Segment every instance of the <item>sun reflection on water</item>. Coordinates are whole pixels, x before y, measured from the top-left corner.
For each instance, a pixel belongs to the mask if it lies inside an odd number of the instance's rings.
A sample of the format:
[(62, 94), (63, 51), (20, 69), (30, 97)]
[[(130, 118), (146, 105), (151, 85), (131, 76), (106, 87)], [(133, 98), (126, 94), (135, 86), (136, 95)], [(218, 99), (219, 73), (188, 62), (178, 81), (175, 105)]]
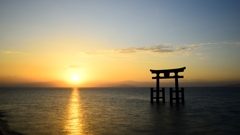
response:
[(79, 93), (77, 88), (73, 88), (70, 100), (68, 105), (67, 112), (67, 119), (65, 125), (65, 131), (67, 131), (68, 135), (83, 135), (83, 121), (81, 120), (82, 116), (82, 114), (80, 104), (81, 104), (80, 102)]

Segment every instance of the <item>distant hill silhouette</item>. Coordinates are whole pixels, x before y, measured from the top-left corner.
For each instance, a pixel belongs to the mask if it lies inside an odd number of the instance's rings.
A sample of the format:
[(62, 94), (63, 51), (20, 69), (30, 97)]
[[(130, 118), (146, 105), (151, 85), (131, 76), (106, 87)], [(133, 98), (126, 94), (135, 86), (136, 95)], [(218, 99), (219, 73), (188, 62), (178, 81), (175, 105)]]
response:
[(115, 87), (137, 87), (137, 86), (126, 84), (121, 84), (117, 86)]
[(237, 84), (231, 84), (223, 85), (223, 87), (240, 87), (240, 83), (235, 83)]

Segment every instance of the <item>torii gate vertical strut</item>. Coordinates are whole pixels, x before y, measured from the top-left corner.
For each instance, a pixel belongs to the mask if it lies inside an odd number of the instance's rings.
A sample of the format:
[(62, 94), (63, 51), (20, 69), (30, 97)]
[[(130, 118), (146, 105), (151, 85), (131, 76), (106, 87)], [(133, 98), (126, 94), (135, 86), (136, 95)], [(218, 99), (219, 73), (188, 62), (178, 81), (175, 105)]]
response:
[[(181, 88), (181, 90), (179, 90), (178, 78), (183, 78), (183, 76), (179, 76), (178, 73), (181, 72), (185, 72), (183, 71), (187, 68), (186, 67), (182, 67), (182, 68), (173, 69), (157, 70), (150, 70), (152, 74), (156, 74), (156, 77), (152, 77), (152, 79), (156, 79), (156, 90), (153, 89), (155, 88), (151, 88), (151, 101), (152, 103), (155, 98), (158, 103), (161, 98), (164, 103), (165, 101), (165, 88), (162, 88), (162, 90), (160, 90), (160, 79), (165, 79), (174, 78), (175, 80), (175, 90), (172, 89), (174, 88), (170, 88), (170, 101), (172, 104), (173, 100), (176, 100), (177, 103), (179, 103), (180, 98), (183, 103), (184, 101), (184, 88)], [(176, 94), (175, 98), (173, 98), (173, 92), (177, 93)], [(174, 76), (170, 76), (170, 73), (174, 73)], [(162, 96), (160, 98), (159, 93), (162, 92)], [(154, 92), (156, 92), (156, 97), (154, 97)], [(164, 74), (164, 76), (160, 76), (160, 74)], [(180, 91), (181, 93), (181, 98), (179, 95)]]

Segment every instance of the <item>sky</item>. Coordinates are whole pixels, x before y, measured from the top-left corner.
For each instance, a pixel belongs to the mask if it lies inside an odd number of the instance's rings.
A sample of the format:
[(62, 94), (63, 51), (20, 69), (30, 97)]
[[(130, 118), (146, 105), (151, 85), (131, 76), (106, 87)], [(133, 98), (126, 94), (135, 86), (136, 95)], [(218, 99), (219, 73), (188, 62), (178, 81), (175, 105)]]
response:
[[(150, 73), (150, 69), (168, 69), (186, 67), (185, 71), (180, 74), (185, 77), (179, 81), (191, 86), (212, 85), (220, 85), (240, 83), (240, 26), (240, 0), (234, 0), (162, 0), (86, 0), (52, 1), (44, 0), (38, 1), (24, 0), (20, 1), (10, 0), (0, 0), (0, 86), (76, 86), (83, 87), (106, 86), (109, 84), (139, 82), (143, 83), (156, 81), (151, 79), (154, 75)], [(163, 80), (166, 82), (174, 80)]]

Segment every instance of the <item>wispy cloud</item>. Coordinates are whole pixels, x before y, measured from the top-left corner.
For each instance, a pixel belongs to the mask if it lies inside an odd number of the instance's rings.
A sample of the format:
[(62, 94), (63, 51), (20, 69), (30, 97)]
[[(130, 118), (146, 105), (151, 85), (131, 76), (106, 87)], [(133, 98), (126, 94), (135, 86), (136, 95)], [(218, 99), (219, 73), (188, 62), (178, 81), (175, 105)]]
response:
[(236, 42), (234, 43), (238, 46), (240, 46), (240, 42)]
[(202, 55), (199, 51), (198, 49), (205, 47), (209, 47), (210, 45), (214, 45), (217, 47), (221, 47), (217, 45), (224, 45), (222, 44), (229, 45), (235, 45), (240, 46), (240, 42), (204, 42), (206, 43), (187, 44), (176, 45), (168, 44), (159, 44), (150, 46), (138, 47), (135, 46), (131, 47), (123, 48), (108, 50), (100, 50), (93, 52), (82, 52), (78, 54), (81, 56), (89, 57), (92, 56), (101, 56), (113, 54), (119, 53), (117, 54), (128, 54), (143, 53), (147, 53), (159, 55), (169, 55), (178, 54), (186, 56), (190, 56), (194, 55), (198, 56)]
[(1, 50), (2, 53), (7, 54), (19, 54), (23, 52), (13, 51), (5, 50)]
[(207, 42), (203, 43), (199, 43), (198, 45), (235, 45), (240, 46), (240, 42)]
[(193, 45), (157, 45), (146, 47), (132, 47), (120, 49), (116, 49), (115, 51), (121, 53), (131, 53), (144, 52), (153, 53), (162, 54), (179, 52), (192, 50), (196, 49), (201, 47), (203, 45), (197, 45), (191, 44)]
[(66, 67), (65, 66), (64, 70), (79, 70), (85, 68), (83, 66), (79, 65), (70, 65)]
[(81, 56), (87, 57), (96, 56), (103, 56), (103, 54), (106, 54), (113, 53), (113, 50), (97, 50), (99, 51), (85, 52), (80, 52), (76, 55)]
[(169, 44), (165, 45), (161, 44), (157, 44), (157, 45), (142, 47), (130, 47), (117, 49), (107, 50), (100, 50), (93, 52), (81, 52), (77, 54), (80, 56), (88, 57), (95, 56), (100, 56), (114, 54), (118, 53), (119, 54), (128, 54), (141, 53), (139, 52), (146, 53), (157, 54), (157, 55), (161, 54), (165, 54), (182, 53), (180, 54), (188, 53), (189, 56), (190, 52), (191, 51), (197, 49), (203, 46), (204, 45), (198, 45), (194, 44), (188, 45), (173, 45)]
[(130, 53), (143, 52), (147, 52), (162, 53), (167, 53), (175, 51), (173, 50), (175, 49), (170, 46), (166, 45), (154, 45), (156, 46), (146, 47), (131, 47), (120, 49), (115, 49), (114, 51), (121, 53)]

